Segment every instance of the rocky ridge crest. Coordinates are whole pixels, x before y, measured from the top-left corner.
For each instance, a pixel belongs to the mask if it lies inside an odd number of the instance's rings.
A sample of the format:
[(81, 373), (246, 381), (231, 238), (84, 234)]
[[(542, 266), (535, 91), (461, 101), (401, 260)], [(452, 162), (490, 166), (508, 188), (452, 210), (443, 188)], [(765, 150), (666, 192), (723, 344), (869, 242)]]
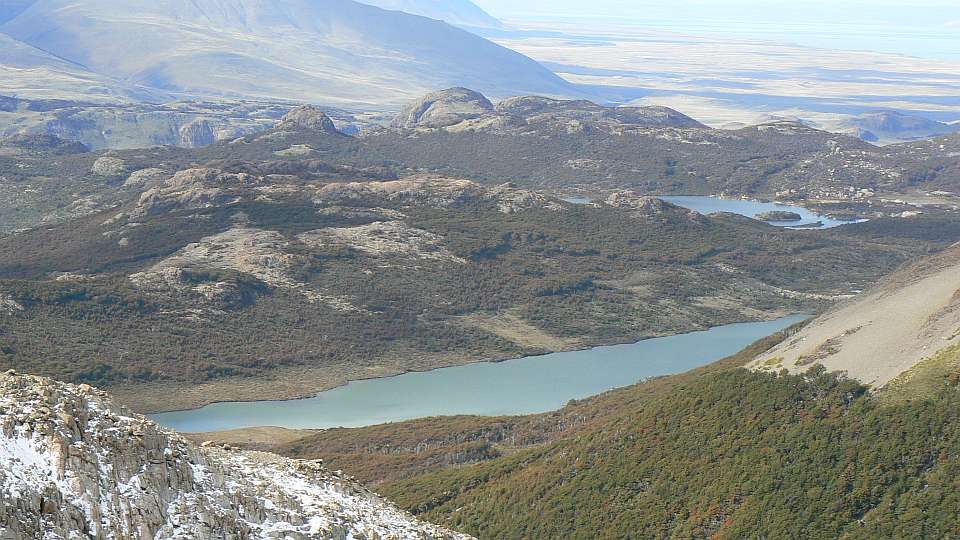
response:
[(0, 376), (0, 539), (40, 538), (191, 539), (233, 538), (356, 539), (460, 539), (469, 537), (423, 522), (401, 511), (341, 473), (326, 470), (320, 462), (291, 460), (264, 453), (240, 452), (230, 448), (196, 445), (179, 435), (114, 405), (107, 395), (87, 385), (72, 385), (9, 372)]

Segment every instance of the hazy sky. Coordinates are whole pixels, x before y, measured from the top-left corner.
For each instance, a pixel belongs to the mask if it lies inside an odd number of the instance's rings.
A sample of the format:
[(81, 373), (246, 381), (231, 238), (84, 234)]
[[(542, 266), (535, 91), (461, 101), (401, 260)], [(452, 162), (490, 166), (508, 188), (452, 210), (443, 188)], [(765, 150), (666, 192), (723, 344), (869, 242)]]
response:
[(494, 15), (506, 19), (578, 19), (636, 24), (649, 28), (697, 34), (721, 34), (736, 38), (755, 38), (789, 42), (803, 45), (832, 48), (873, 50), (960, 61), (960, 0), (620, 0), (473, 0)]

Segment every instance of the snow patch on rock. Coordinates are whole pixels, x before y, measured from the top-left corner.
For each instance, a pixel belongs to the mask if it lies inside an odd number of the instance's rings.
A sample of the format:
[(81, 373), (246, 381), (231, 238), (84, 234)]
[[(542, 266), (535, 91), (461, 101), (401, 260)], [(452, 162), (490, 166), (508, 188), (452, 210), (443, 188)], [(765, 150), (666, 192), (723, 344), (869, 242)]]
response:
[(200, 447), (177, 434), (114, 405), (107, 395), (86, 385), (77, 386), (10, 372), (0, 376), (0, 538), (105, 538), (207, 539), (222, 538), (331, 538), (464, 539), (469, 537), (417, 520), (341, 474), (326, 470), (320, 462), (296, 461), (269, 454)]

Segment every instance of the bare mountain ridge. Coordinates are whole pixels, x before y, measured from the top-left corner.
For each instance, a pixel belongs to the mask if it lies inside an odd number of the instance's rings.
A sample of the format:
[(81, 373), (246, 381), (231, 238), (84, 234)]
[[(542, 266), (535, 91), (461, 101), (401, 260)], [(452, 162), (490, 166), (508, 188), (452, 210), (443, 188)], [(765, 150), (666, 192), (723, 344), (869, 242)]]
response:
[(360, 0), (366, 4), (373, 5), (384, 9), (400, 11), (444, 21), (458, 26), (484, 28), (502, 28), (503, 24), (498, 20), (473, 3), (468, 0)]
[(175, 0), (159, 3), (142, 0), (39, 0), (0, 27), (0, 32), (108, 78), (180, 95), (296, 100), (333, 105), (346, 103), (385, 106), (401, 103), (432, 88), (466, 84), (498, 96), (535, 92), (554, 95), (575, 94), (574, 88), (532, 59), (440, 21), (344, 0)]
[(862, 114), (845, 119), (835, 126), (838, 131), (854, 134), (864, 140), (871, 142), (885, 143), (919, 139), (926, 139), (950, 134), (960, 131), (960, 124), (949, 124), (917, 116), (894, 111), (876, 111)]

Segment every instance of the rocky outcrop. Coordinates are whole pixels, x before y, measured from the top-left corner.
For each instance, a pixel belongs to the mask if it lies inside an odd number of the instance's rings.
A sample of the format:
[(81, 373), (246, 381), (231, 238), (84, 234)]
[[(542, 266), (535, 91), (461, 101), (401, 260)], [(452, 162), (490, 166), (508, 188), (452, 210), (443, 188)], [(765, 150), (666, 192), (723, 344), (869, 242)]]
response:
[(522, 131), (547, 129), (572, 133), (591, 131), (621, 134), (631, 130), (663, 128), (707, 128), (703, 124), (672, 109), (658, 106), (636, 107), (605, 107), (586, 100), (563, 100), (537, 96), (522, 96), (505, 99), (493, 107), (482, 94), (463, 88), (456, 88), (428, 94), (403, 109), (393, 123), (393, 127), (409, 129), (434, 129), (443, 128), (455, 131), (469, 130)]
[(0, 293), (0, 314), (12, 315), (16, 313), (24, 310), (23, 306), (11, 297), (3, 293)]
[(429, 94), (404, 107), (392, 123), (393, 127), (406, 129), (427, 128), (440, 128), (452, 126), (468, 120), (475, 119), (493, 112), (494, 108), (492, 104), (486, 97), (479, 93), (465, 88), (452, 88)]
[(167, 171), (159, 168), (147, 168), (138, 170), (130, 174), (124, 183), (124, 187), (129, 187), (138, 188), (143, 187), (160, 182), (168, 176)]
[(237, 192), (261, 183), (261, 178), (245, 173), (227, 173), (218, 169), (204, 168), (180, 170), (170, 178), (142, 194), (135, 209), (130, 216), (136, 218), (150, 214), (155, 214), (175, 209), (201, 208), (224, 205), (238, 198)]
[(293, 109), (282, 117), (278, 125), (279, 129), (299, 129), (334, 135), (342, 135), (335, 125), (332, 119), (325, 113), (317, 107), (310, 105), (305, 105)]
[(292, 253), (290, 243), (280, 232), (246, 227), (236, 227), (188, 245), (144, 271), (129, 276), (131, 283), (145, 293), (176, 294), (193, 301), (195, 305), (205, 309), (235, 306), (240, 298), (235, 281), (216, 281), (197, 284), (184, 279), (184, 270), (191, 269), (226, 270), (248, 275), (272, 287), (297, 291), (314, 303), (323, 303), (341, 311), (359, 311), (347, 298), (325, 293), (294, 278), (294, 268), (305, 262), (301, 254)]
[(214, 129), (208, 121), (203, 119), (196, 119), (180, 127), (179, 134), (178, 146), (186, 148), (199, 148), (211, 145), (216, 142), (216, 138)]
[(460, 206), (472, 202), (491, 202), (496, 204), (499, 211), (508, 214), (534, 208), (559, 210), (563, 208), (561, 204), (537, 192), (521, 189), (509, 183), (491, 188), (486, 187), (469, 180), (450, 178), (420, 176), (385, 182), (357, 182), (328, 184), (319, 189), (317, 194), (319, 202), (334, 203), (354, 201), (372, 198), (376, 198), (395, 203), (423, 205), (440, 208)]
[(147, 538), (165, 539), (276, 538), (319, 539), (459, 539), (468, 537), (415, 519), (341, 474), (326, 470), (320, 462), (290, 460), (273, 455), (196, 444), (141, 417), (115, 406), (105, 394), (86, 385), (76, 386), (9, 372), (0, 376), (0, 539), (55, 539), (78, 538), (129, 540)]
[(108, 156), (104, 156), (97, 159), (93, 164), (91, 168), (91, 171), (94, 175), (106, 177), (113, 177), (123, 175), (126, 171), (126, 164), (122, 159)]
[(466, 264), (467, 261), (454, 255), (444, 246), (442, 237), (428, 231), (411, 227), (399, 221), (379, 222), (353, 227), (319, 229), (298, 235), (298, 239), (308, 246), (316, 246), (335, 245), (348, 247), (368, 255), (379, 256), (396, 256), (418, 260), (428, 260)]
[(656, 197), (641, 195), (631, 190), (612, 192), (604, 202), (608, 206), (624, 209), (632, 210), (632, 216), (661, 221), (676, 218), (696, 222), (705, 222), (706, 218), (702, 215), (694, 211), (673, 204)]

